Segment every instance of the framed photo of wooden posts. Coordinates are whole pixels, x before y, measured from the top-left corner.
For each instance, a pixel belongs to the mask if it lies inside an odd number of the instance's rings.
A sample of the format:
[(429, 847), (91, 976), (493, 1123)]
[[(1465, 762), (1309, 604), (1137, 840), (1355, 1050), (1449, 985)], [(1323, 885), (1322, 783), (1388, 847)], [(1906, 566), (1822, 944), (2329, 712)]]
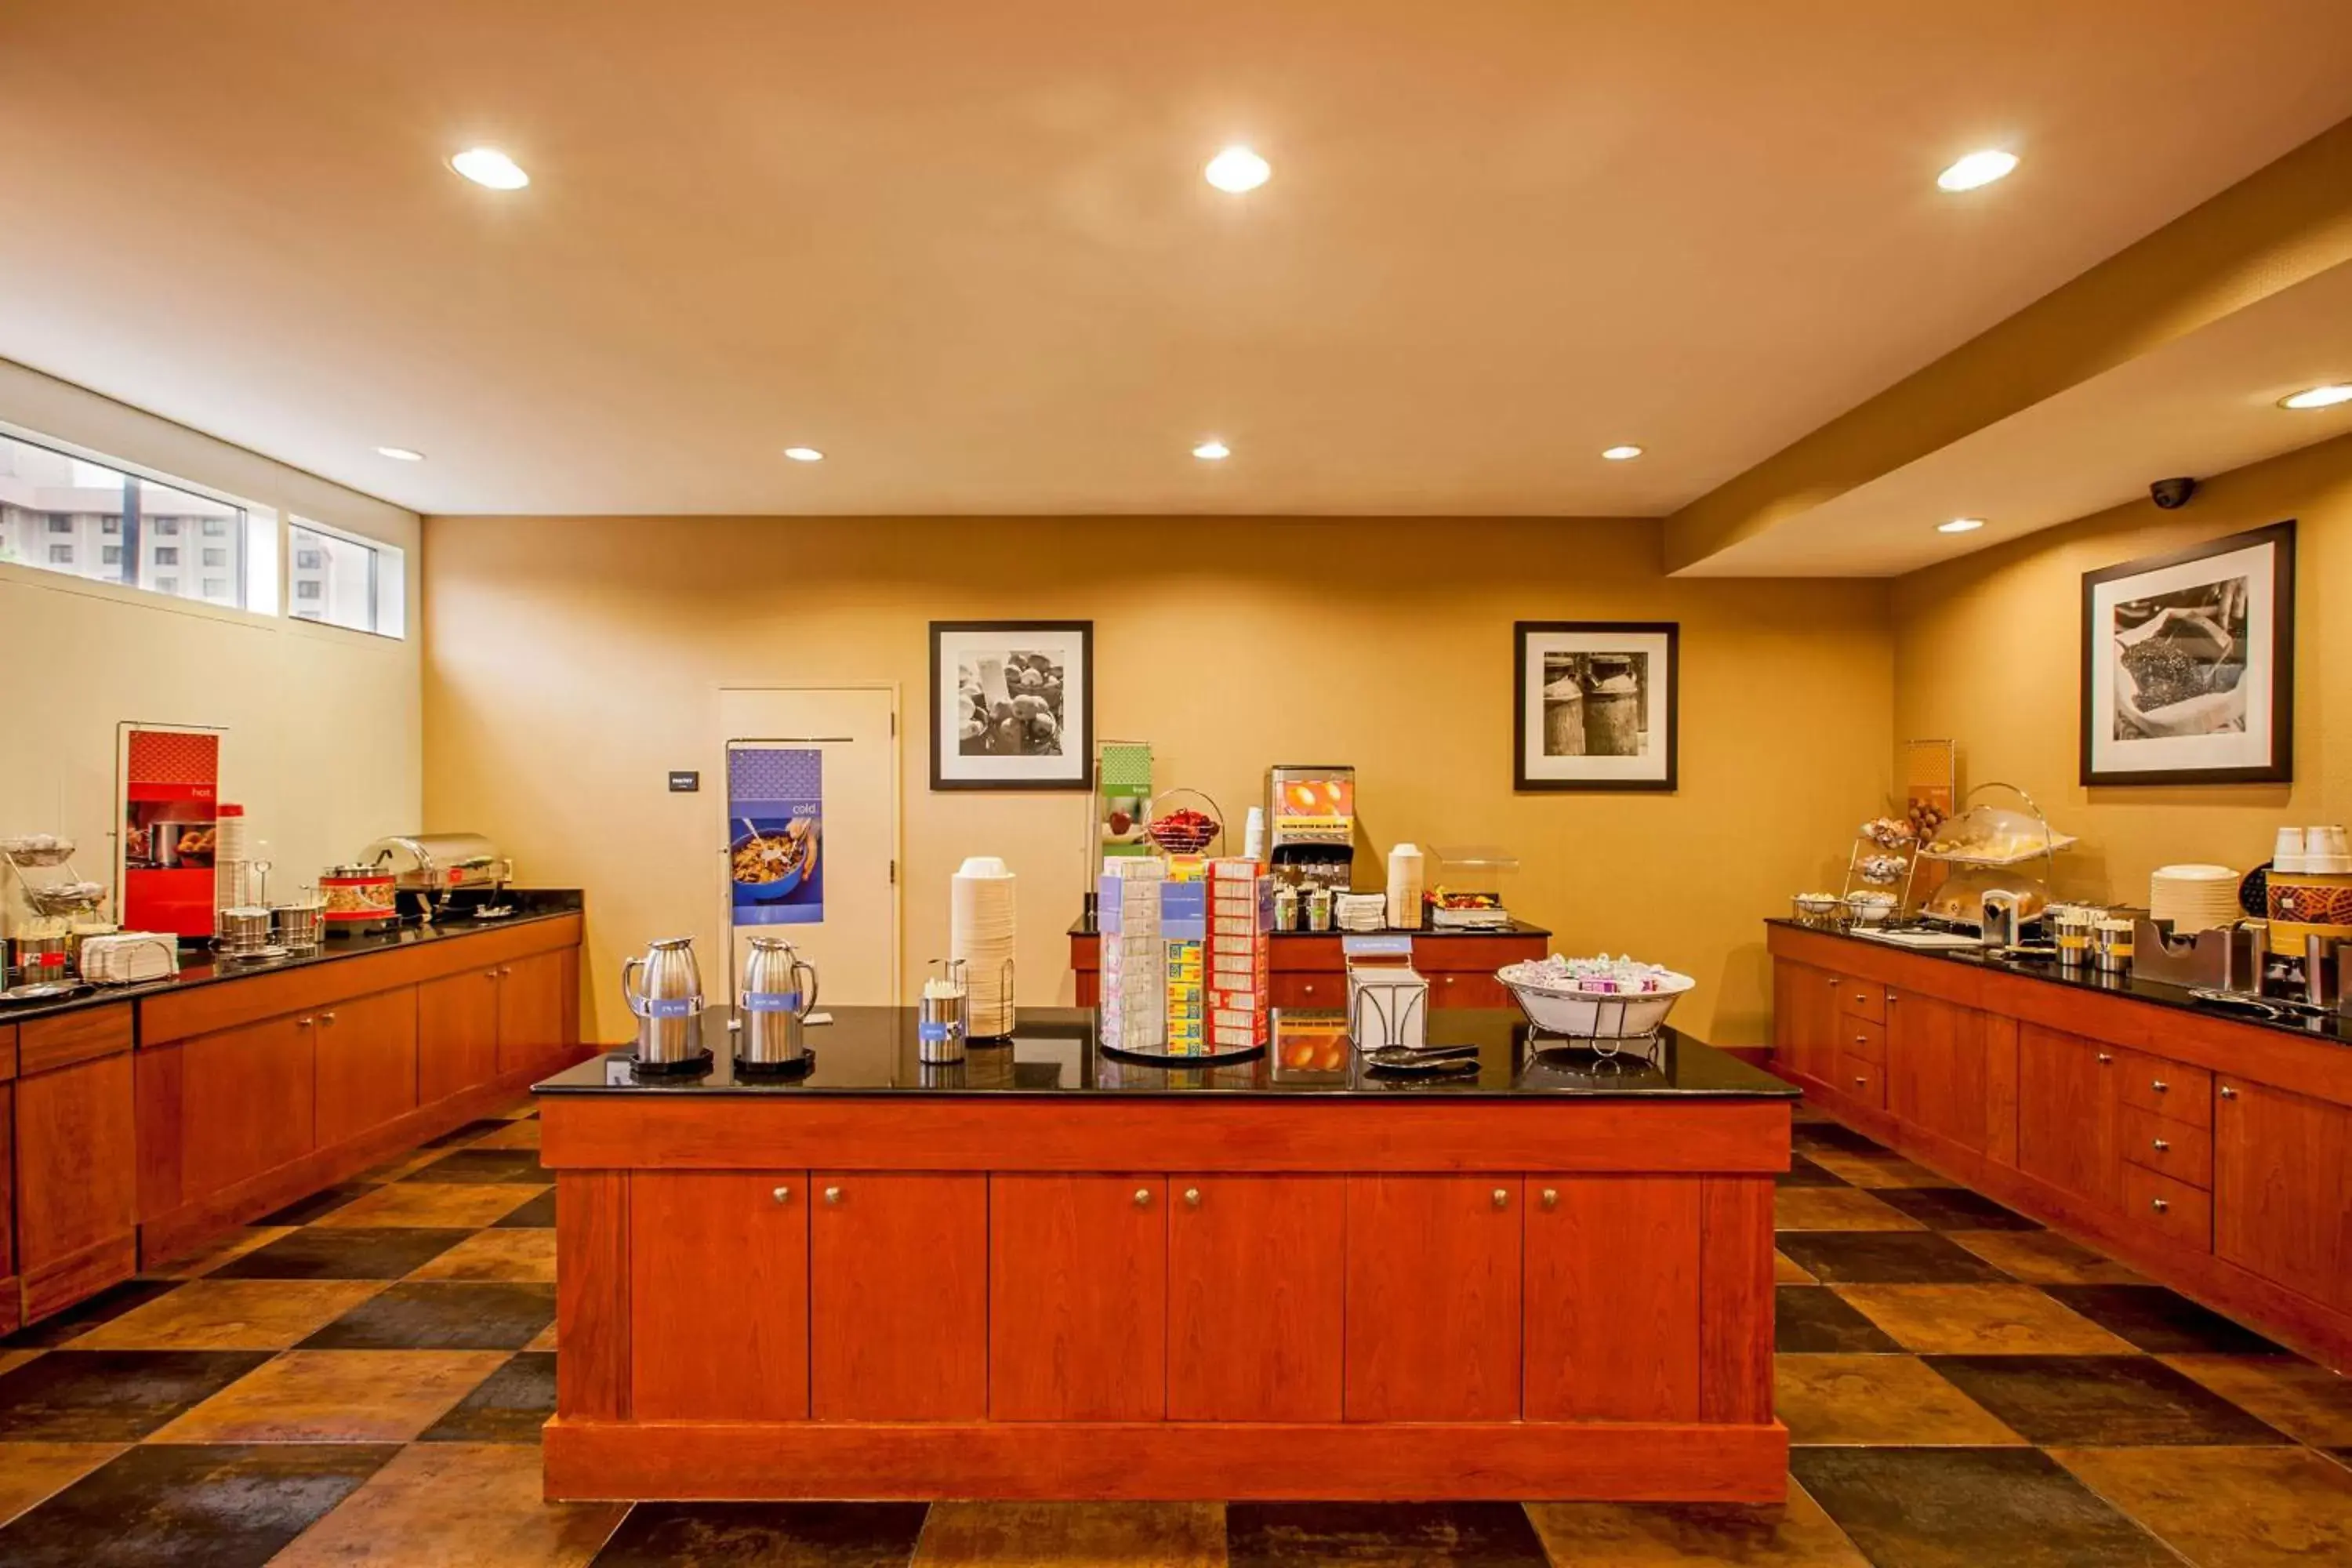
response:
[(1678, 785), (1678, 623), (1519, 622), (1516, 624), (1515, 788), (1521, 791), (1674, 791)]
[(2083, 576), (2081, 782), (2086, 786), (2287, 782), (2292, 779), (2295, 524), (2290, 520), (2179, 551), (2087, 573)]

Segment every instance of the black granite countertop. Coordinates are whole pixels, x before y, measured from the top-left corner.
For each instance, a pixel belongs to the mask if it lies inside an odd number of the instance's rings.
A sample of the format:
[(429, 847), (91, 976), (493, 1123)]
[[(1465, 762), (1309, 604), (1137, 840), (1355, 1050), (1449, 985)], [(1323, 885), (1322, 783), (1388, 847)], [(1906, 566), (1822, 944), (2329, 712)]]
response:
[(329, 938), (315, 951), (278, 959), (244, 962), (218, 961), (209, 950), (183, 950), (177, 977), (133, 985), (100, 986), (62, 1001), (26, 1005), (0, 1004), (0, 1027), (89, 1008), (131, 1002), (168, 992), (275, 973), (453, 940), (580, 913), (584, 903), (582, 889), (509, 889), (508, 900), (517, 910), (513, 915), (488, 921), (453, 915), (436, 924), (412, 923), (383, 934)]
[(1766, 924), (1850, 943), (1872, 951), (2016, 976), (2076, 991), (2099, 994), (2339, 1046), (2352, 1045), (2352, 1016), (2331, 1012), (2306, 1015), (2286, 1008), (2273, 997), (2270, 1005), (2281, 1008), (2282, 1016), (2274, 1018), (2248, 1008), (2200, 1001), (2189, 988), (2142, 979), (2133, 974), (2103, 973), (2089, 966), (2077, 971), (2063, 970), (2053, 959), (2010, 959), (1981, 948), (1924, 949), (1783, 918), (1771, 918)]
[[(1514, 1009), (1435, 1011), (1428, 1027), (1432, 1044), (1475, 1044), (1479, 1047), (1475, 1073), (1446, 1078), (1408, 1077), (1376, 1071), (1342, 1046), (1340, 1067), (1328, 1070), (1286, 1068), (1273, 1047), (1240, 1062), (1175, 1067), (1131, 1058), (1100, 1047), (1091, 1009), (1022, 1009), (1017, 1034), (1007, 1043), (971, 1044), (962, 1064), (930, 1066), (917, 1059), (916, 1009), (845, 1006), (831, 1010), (832, 1022), (807, 1029), (813, 1058), (808, 1069), (793, 1077), (746, 1076), (732, 1062), (727, 1012), (716, 1008), (704, 1015), (705, 1038), (715, 1058), (700, 1074), (640, 1075), (625, 1050), (581, 1063), (533, 1086), (544, 1094), (762, 1095), (939, 1093), (1060, 1096), (1207, 1094), (1290, 1099), (1445, 1098), (1640, 1098), (1798, 1099), (1797, 1089), (1723, 1052), (1671, 1030), (1664, 1032), (1652, 1057), (1603, 1061), (1586, 1049), (1528, 1048), (1528, 1024)], [(1283, 1009), (1275, 1016), (1286, 1043), (1299, 1045), (1287, 1032), (1299, 1027), (1344, 1039), (1346, 1016), (1335, 1010)]]
[[(1507, 925), (1481, 929), (1441, 928), (1384, 928), (1379, 931), (1359, 932), (1335, 930), (1325, 931), (1278, 931), (1268, 933), (1272, 941), (1280, 942), (1308, 939), (1325, 940), (1350, 936), (1410, 936), (1419, 939), (1448, 939), (1475, 937), (1531, 937), (1549, 938), (1554, 933), (1549, 929), (1514, 919)], [(1082, 916), (1070, 926), (1067, 934), (1073, 937), (1099, 936), (1099, 931), (1094, 918)]]

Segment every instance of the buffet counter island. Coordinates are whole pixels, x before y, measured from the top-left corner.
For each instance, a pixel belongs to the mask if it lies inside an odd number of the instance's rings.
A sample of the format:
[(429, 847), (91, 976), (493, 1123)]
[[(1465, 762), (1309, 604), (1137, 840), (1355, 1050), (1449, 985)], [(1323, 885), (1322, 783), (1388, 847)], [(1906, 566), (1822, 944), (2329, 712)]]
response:
[(199, 1247), (218, 1236), (506, 1104), (548, 1070), (580, 1058), (579, 963), (583, 913), (577, 890), (514, 891), (511, 914), (331, 939), (315, 951), (243, 962), (184, 953), (167, 977), (0, 1010), (0, 1331), (31, 1323)]
[(2352, 1017), (2211, 997), (2142, 977), (1993, 958), (1981, 947), (1916, 952), (1881, 939), (1773, 921), (1768, 931), (1775, 974), (1775, 1069), (1841, 1120), (1921, 1163), (2044, 1222), (2071, 1231), (2135, 1268), (2340, 1369), (2352, 1368)]
[(544, 1161), (558, 1180), (558, 1411), (544, 1430), (545, 1489), (551, 1499), (1572, 1499), (1772, 1501), (1784, 1497), (1787, 1436), (1771, 1409), (1773, 1177), (1789, 1166), (1791, 1089), (1769, 1075), (1668, 1030), (1647, 1058), (1528, 1047), (1525, 1021), (1499, 1008), (1433, 1013), (1428, 1038), (1475, 1046), (1475, 1069), (1453, 1076), (1389, 1076), (1348, 1047), (1341, 1014), (1277, 1013), (1272, 1048), (1232, 1065), (1152, 1065), (1100, 1049), (1091, 1012), (1024, 1010), (1010, 1043), (971, 1042), (961, 1063), (921, 1062), (914, 1010), (843, 1007), (808, 1034), (813, 1060), (798, 1077), (747, 1079), (714, 1027), (715, 1060), (703, 1073), (640, 1075), (626, 1052), (590, 1059), (538, 1084)]

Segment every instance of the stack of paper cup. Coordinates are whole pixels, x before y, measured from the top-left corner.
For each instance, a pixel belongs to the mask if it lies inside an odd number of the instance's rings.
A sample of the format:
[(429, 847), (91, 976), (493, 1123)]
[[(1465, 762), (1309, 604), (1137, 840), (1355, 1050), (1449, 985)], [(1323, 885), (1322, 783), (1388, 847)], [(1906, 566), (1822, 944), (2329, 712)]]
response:
[(2239, 913), (2237, 894), (2241, 878), (2237, 871), (2218, 865), (2192, 864), (2162, 867), (2151, 878), (2150, 916), (2158, 921), (2170, 921), (2173, 931), (2186, 933), (2215, 929), (2231, 923)]
[(1421, 848), (1410, 843), (1399, 843), (1392, 847), (1388, 859), (1387, 917), (1391, 929), (1419, 929), (1424, 891), (1425, 858)]
[(1001, 858), (977, 856), (965, 861), (951, 879), (950, 954), (967, 963), (970, 992), (967, 1006), (969, 1035), (979, 1039), (1009, 1037), (1014, 1027), (1013, 961), (1016, 941), (1015, 878)]

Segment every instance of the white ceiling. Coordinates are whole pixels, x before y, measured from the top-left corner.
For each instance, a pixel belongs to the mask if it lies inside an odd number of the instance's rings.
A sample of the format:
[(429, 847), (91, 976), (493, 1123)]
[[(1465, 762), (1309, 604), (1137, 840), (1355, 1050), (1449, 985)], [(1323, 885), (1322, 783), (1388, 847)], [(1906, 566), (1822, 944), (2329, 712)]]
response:
[[(406, 506), (432, 512), (1307, 512), (1662, 514), (1704, 492), (2352, 112), (2352, 6), (2338, 0), (1979, 0), (1963, 10), (1869, 0), (1710, 0), (1668, 6), (1370, 0), (1118, 7), (1097, 3), (581, 5), (542, 0), (291, 5), (278, 0), (23, 0), (0, 5), (0, 353)], [(459, 182), (441, 160), (476, 142), (506, 147), (535, 183), (505, 195)], [(1964, 197), (1934, 190), (1940, 165), (1984, 143), (2023, 154), (2011, 180)], [(1239, 200), (1207, 188), (1199, 164), (1232, 139), (1273, 160), (1273, 183)], [(1222, 467), (1186, 455), (1209, 434), (1235, 448)], [(1596, 458), (1622, 439), (1651, 449), (1630, 465)], [(376, 458), (378, 443), (426, 450), (421, 466)], [(790, 443), (824, 447), (823, 465), (785, 462)]]
[[(1774, 527), (1726, 547), (1680, 573), (1691, 576), (1893, 576), (2146, 496), (2149, 481), (2174, 476), (2206, 477), (2352, 431), (2352, 403), (2321, 410), (2285, 411), (2277, 401), (2291, 393), (2352, 375), (2352, 264), (2330, 268), (1868, 481)], [(1962, 516), (1983, 519), (1986, 527), (1962, 535), (1939, 534), (1935, 524)]]

